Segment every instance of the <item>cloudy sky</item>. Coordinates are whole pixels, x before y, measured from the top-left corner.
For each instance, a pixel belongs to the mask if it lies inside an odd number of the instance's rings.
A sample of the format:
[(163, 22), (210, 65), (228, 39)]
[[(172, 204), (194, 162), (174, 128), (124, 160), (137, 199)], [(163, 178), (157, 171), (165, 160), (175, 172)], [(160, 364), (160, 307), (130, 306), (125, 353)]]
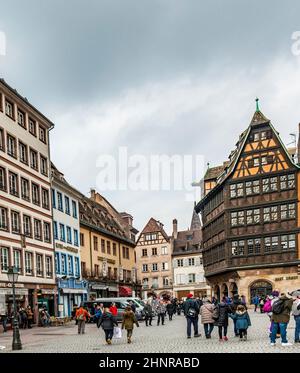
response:
[[(66, 1), (12, 0), (8, 1), (0, 0), (0, 31), (6, 35), (6, 56), (0, 56), (0, 76), (27, 98), (57, 125), (51, 134), (52, 160), (71, 183), (85, 194), (94, 186), (121, 211), (125, 210), (133, 214), (137, 228), (142, 229), (147, 220), (152, 216), (162, 221), (170, 234), (173, 217), (178, 219), (180, 229), (185, 229), (190, 223), (194, 193), (183, 189), (160, 190), (109, 190), (103, 182), (103, 155), (116, 158), (115, 167), (110, 166), (110, 171), (121, 168), (118, 158), (119, 147), (127, 147), (129, 166), (128, 172), (141, 171), (161, 185), (160, 179), (148, 172), (152, 155), (204, 156), (203, 161), (197, 164), (191, 179), (198, 179), (203, 175), (205, 163), (215, 165), (226, 160), (240, 133), (247, 127), (255, 109), (255, 96), (259, 97), (262, 111), (274, 124), (286, 144), (292, 141), (290, 133), (297, 133), (300, 120), (300, 57), (292, 53), (292, 34), (300, 29), (300, 3), (295, 0), (244, 1), (234, 0), (205, 2), (197, 0), (71, 0)], [(133, 167), (142, 158), (139, 167)], [(177, 177), (183, 174), (177, 168)], [(190, 176), (185, 175), (185, 184)]]

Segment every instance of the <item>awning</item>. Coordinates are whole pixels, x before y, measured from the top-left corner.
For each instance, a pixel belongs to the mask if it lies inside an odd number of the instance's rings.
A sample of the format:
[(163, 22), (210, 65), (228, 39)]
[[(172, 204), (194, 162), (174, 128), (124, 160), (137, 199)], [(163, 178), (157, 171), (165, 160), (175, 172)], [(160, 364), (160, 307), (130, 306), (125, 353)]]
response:
[(62, 288), (63, 293), (66, 294), (80, 294), (87, 293), (87, 290), (83, 289), (78, 289), (66, 288)]
[(119, 294), (121, 297), (124, 296), (132, 296), (132, 289), (130, 287), (126, 286), (120, 286), (119, 289)]

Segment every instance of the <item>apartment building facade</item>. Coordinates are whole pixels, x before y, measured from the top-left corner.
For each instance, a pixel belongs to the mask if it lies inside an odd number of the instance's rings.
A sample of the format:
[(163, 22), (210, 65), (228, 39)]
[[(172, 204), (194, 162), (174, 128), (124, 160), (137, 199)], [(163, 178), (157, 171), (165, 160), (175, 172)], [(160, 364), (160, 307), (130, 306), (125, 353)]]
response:
[(136, 230), (131, 226), (125, 229), (126, 220), (100, 194), (94, 191), (90, 198), (84, 196), (79, 200), (80, 223), (81, 266), (83, 278), (87, 280), (89, 284), (89, 299), (111, 296), (133, 296), (139, 291), (140, 287), (137, 281), (136, 271), (135, 246), (135, 240), (132, 235)]
[(49, 132), (55, 125), (48, 119), (15, 90), (10, 87), (4, 80), (0, 80), (0, 222), (0, 249), (1, 253), (0, 280), (0, 307), (10, 312), (12, 308), (12, 289), (7, 277), (8, 266), (18, 267), (19, 275), (16, 291), (17, 301), (20, 306), (31, 305), (34, 311), (36, 322), (38, 317), (38, 309), (43, 305), (47, 306), (50, 313), (54, 314), (56, 309), (56, 298), (54, 264), (54, 250), (52, 232), (52, 210), (50, 192), (50, 167)]

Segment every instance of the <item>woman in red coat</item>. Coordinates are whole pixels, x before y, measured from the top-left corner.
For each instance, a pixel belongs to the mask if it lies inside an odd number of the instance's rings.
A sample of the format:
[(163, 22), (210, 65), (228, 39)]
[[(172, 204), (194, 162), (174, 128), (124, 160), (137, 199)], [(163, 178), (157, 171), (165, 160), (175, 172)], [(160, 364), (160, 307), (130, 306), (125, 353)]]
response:
[(115, 304), (116, 303), (112, 303), (111, 308), (110, 306), (109, 310), (113, 316), (117, 316), (118, 310), (117, 312), (117, 308)]

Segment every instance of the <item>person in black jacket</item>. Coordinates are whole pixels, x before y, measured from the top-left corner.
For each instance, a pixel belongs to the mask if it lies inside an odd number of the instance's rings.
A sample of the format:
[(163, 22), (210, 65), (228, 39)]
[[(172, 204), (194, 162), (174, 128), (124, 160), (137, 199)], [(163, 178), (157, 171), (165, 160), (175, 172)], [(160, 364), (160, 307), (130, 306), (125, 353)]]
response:
[(199, 337), (202, 335), (198, 333), (198, 326), (199, 312), (200, 310), (199, 305), (195, 299), (193, 299), (193, 294), (189, 293), (187, 297), (187, 300), (185, 301), (183, 306), (184, 314), (187, 320), (187, 338), (191, 338), (191, 327), (193, 324), (194, 330), (194, 337)]
[(111, 341), (113, 337), (114, 327), (114, 326), (118, 326), (118, 323), (114, 316), (109, 312), (109, 308), (106, 308), (105, 307), (104, 312), (100, 318), (98, 319), (97, 326), (99, 329), (101, 325), (105, 333), (105, 337), (107, 344), (111, 344)]
[[(216, 307), (216, 315), (213, 315), (214, 320), (216, 316), (216, 318), (215, 325), (218, 326), (219, 336), (219, 340), (220, 342), (224, 341), (228, 341), (227, 335), (228, 325), (228, 318), (229, 318), (228, 314), (233, 312), (232, 311), (229, 305), (228, 305), (222, 300)], [(223, 337), (223, 332), (224, 334), (224, 339)]]
[(168, 314), (169, 319), (171, 322), (172, 318), (172, 317), (174, 313), (174, 308), (173, 303), (172, 303), (169, 301), (166, 306), (166, 310)]

